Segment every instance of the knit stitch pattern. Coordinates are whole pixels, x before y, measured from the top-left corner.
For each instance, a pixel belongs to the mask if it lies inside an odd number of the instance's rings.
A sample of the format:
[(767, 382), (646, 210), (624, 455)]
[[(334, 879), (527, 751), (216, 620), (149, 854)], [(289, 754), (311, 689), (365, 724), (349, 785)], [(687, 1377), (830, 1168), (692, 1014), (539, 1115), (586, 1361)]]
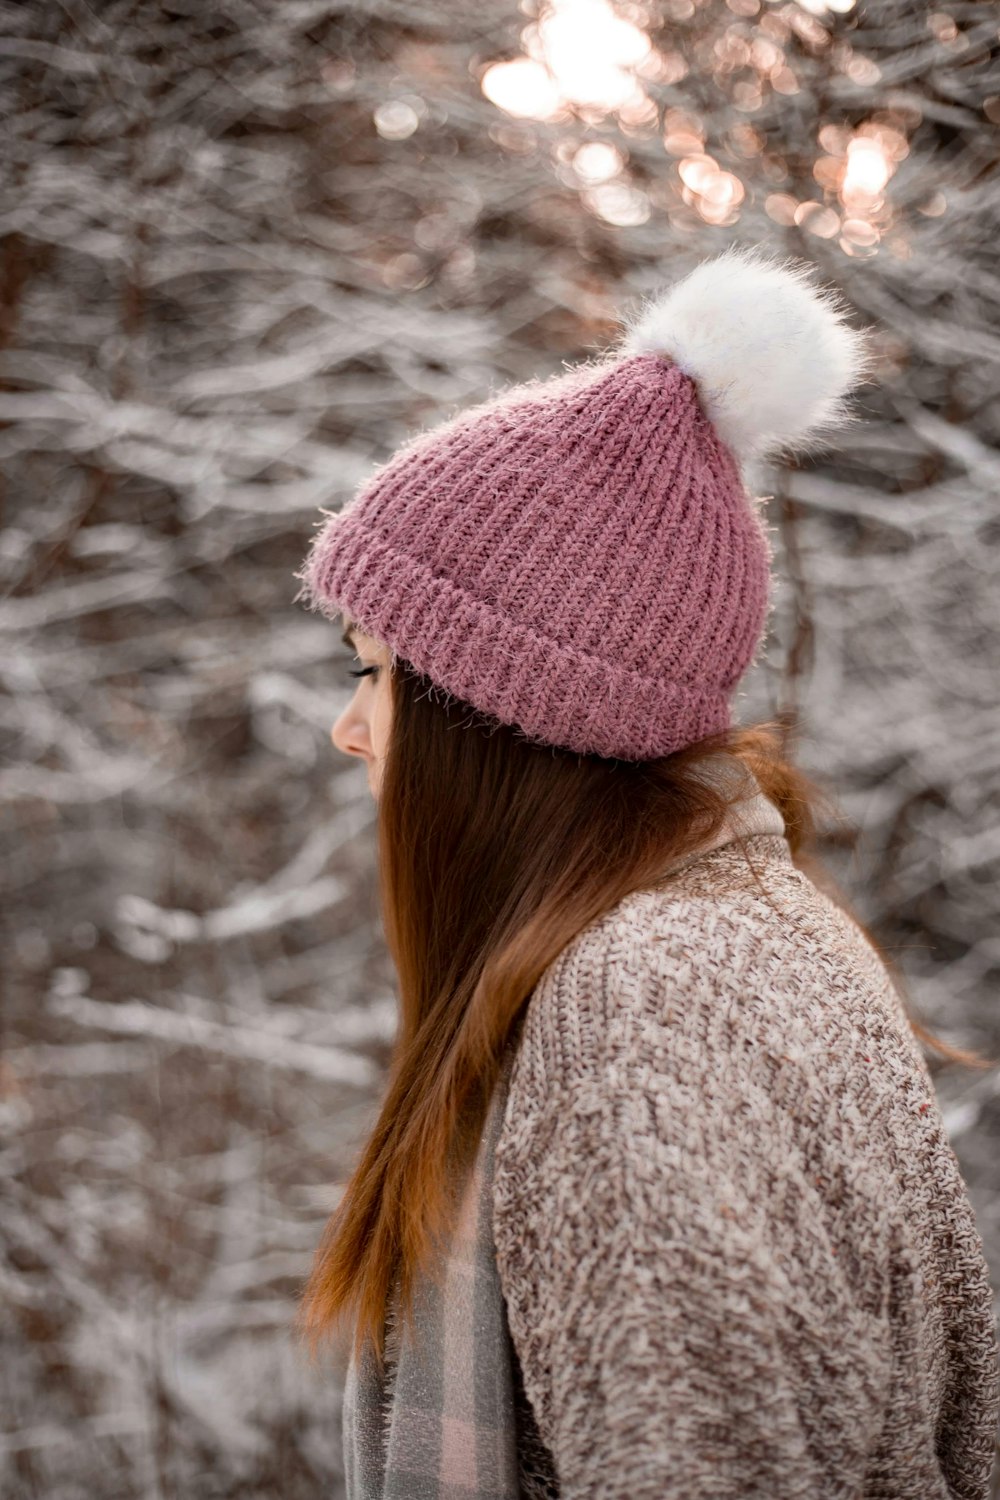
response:
[(342, 611), (453, 697), (516, 729), (529, 740), (631, 761), (666, 755), (731, 724), (731, 696), (762, 645), (770, 604), (771, 543), (761, 514), (747, 492), (738, 463), (705, 415), (694, 380), (664, 356), (646, 354), (599, 359), (545, 381), (524, 383), (409, 441), (317, 532), (300, 573), (300, 596), (330, 618)]
[(765, 833), (690, 861), (666, 883), (630, 895), (581, 933), (547, 970), (529, 1001), (492, 1166), (497, 1265), (521, 1379), (567, 1500), (987, 1500), (998, 1416), (997, 1348), (992, 1295), (981, 1240), (926, 1066), (885, 967), (857, 925), (794, 864), (784, 836)]

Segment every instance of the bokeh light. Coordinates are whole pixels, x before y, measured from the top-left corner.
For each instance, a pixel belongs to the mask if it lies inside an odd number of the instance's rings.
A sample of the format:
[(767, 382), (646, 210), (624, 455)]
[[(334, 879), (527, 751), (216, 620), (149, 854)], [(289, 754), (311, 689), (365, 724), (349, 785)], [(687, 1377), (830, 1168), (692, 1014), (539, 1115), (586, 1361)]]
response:
[(553, 0), (539, 20), (526, 26), (521, 36), (526, 56), (490, 65), (482, 75), (481, 86), (488, 99), (506, 112), (520, 118), (554, 119), (567, 104), (602, 114), (645, 107), (647, 98), (635, 70), (652, 56), (649, 35), (640, 27), (617, 13), (606, 0)]
[(563, 99), (560, 91), (552, 76), (543, 63), (525, 57), (493, 64), (486, 71), (481, 80), (482, 91), (489, 100), (507, 113), (517, 117), (543, 120), (555, 118), (562, 111)]

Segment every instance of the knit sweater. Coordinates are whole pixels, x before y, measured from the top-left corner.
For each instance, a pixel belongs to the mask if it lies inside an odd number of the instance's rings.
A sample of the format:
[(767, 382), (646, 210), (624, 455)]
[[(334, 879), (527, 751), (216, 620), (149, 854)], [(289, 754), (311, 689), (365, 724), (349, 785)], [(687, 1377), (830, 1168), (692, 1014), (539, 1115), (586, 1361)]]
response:
[(885, 967), (856, 924), (794, 864), (776, 809), (742, 845), (729, 834), (658, 884), (631, 894), (580, 933), (544, 974), (526, 1006), (492, 1164), (493, 1238), (515, 1360), (522, 1494), (582, 1500), (986, 1500), (998, 1417), (997, 1347), (992, 1295), (980, 1238), (928, 1071)]

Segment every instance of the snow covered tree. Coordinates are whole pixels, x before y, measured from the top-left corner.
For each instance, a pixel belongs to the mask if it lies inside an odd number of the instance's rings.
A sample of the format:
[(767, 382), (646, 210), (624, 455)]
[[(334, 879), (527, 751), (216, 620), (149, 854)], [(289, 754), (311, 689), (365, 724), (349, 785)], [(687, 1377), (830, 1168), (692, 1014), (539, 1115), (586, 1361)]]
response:
[[(776, 528), (779, 587), (770, 654), (741, 699), (740, 718), (777, 717), (860, 831), (829, 830), (829, 861), (902, 969), (925, 1019), (948, 1039), (994, 1053), (1000, 835), (998, 404), (998, 26), (994, 7), (954, 0), (933, 11), (913, 0), (665, 0), (415, 4), (392, 0), (65, 0), (4, 3), (0, 60), (4, 108), (0, 370), (5, 522), (0, 538), (3, 628), (6, 1028), (0, 1108), (12, 1147), (3, 1156), (5, 1493), (29, 1495), (310, 1495), (336, 1492), (340, 1460), (336, 1391), (297, 1360), (288, 1332), (296, 1291), (378, 1089), (395, 1022), (391, 974), (374, 920), (373, 811), (362, 774), (333, 755), (327, 733), (348, 691), (337, 633), (292, 602), (318, 507), (335, 508), (406, 435), (502, 387), (605, 347), (623, 306), (736, 239), (808, 260), (876, 332), (880, 366), (843, 445), (758, 475)], [(954, 1138), (998, 1263), (995, 1076), (947, 1069), (939, 1080)]]

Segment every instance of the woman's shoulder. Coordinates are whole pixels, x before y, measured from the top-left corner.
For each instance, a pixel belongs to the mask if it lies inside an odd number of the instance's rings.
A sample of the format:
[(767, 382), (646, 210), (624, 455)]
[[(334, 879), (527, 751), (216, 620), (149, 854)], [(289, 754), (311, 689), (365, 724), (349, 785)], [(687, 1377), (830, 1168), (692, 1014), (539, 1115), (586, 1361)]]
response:
[(682, 1063), (698, 1056), (711, 1067), (728, 1054), (742, 1067), (755, 1055), (794, 1057), (801, 1069), (820, 1069), (827, 1079), (860, 1067), (877, 1051), (893, 1073), (915, 1073), (928, 1086), (927, 1070), (887, 968), (859, 925), (794, 862), (784, 836), (767, 835), (724, 845), (692, 861), (661, 884), (631, 893), (578, 934), (546, 970), (527, 1004), (511, 1086), (521, 1095), (543, 1094), (606, 1074), (608, 1068), (642, 1067), (671, 1053)]

